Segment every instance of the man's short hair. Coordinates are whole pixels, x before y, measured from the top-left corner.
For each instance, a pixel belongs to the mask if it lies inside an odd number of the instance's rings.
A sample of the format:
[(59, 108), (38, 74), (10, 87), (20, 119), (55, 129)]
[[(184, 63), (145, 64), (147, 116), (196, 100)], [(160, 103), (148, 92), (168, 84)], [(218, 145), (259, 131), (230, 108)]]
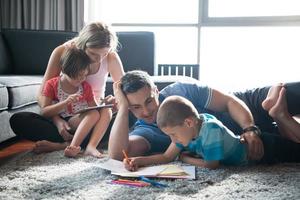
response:
[(122, 91), (126, 94), (130, 93), (134, 93), (146, 86), (151, 88), (155, 88), (156, 87), (150, 76), (147, 72), (139, 70), (135, 70), (127, 72), (126, 72), (124, 76), (121, 79), (121, 87)]
[(173, 127), (183, 125), (183, 124), (185, 120), (186, 119), (190, 117), (198, 117), (198, 112), (194, 105), (190, 101), (183, 97), (174, 95), (166, 98), (162, 103), (159, 108), (157, 115), (157, 123), (160, 128), (169, 127)]

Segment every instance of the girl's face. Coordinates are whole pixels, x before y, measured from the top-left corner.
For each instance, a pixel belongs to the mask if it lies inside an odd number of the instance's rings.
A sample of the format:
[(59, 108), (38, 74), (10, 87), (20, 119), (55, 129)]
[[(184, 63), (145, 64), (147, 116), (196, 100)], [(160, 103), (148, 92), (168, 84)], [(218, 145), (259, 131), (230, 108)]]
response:
[(87, 74), (88, 76), (89, 70), (88, 69), (80, 71), (77, 77), (76, 78), (72, 78), (67, 75), (66, 74), (66, 78), (71, 85), (75, 87), (78, 87), (82, 82), (86, 80)]
[(111, 48), (107, 47), (108, 48), (86, 48), (85, 53), (86, 51), (86, 53), (89, 57), (90, 58), (92, 63), (99, 63), (111, 52)]

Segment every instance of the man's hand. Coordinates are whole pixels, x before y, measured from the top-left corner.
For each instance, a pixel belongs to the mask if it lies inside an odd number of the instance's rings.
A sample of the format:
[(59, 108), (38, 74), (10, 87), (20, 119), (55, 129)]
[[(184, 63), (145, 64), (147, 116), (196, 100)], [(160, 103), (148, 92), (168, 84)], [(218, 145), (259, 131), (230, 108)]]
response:
[(259, 160), (263, 157), (264, 153), (264, 149), (263, 144), (261, 140), (257, 134), (252, 131), (248, 131), (248, 132), (243, 133), (240, 138), (240, 142), (242, 143), (246, 143), (248, 147), (248, 158), (251, 160)]
[(121, 88), (121, 83), (122, 82), (118, 81), (113, 84), (113, 86), (114, 94), (116, 99), (116, 103), (119, 110), (120, 108), (121, 107), (128, 108), (128, 101)]
[(66, 141), (71, 141), (73, 139), (73, 135), (71, 135), (69, 131), (71, 130), (71, 128), (68, 123), (69, 122), (67, 122), (59, 117), (58, 117), (54, 120), (53, 120), (57, 128), (59, 133), (63, 138)]

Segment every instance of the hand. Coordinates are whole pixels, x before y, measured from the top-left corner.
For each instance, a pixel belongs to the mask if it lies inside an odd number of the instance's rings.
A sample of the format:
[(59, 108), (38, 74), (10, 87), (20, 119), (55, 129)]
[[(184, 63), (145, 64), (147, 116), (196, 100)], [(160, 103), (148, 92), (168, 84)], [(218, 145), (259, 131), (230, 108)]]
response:
[(65, 100), (67, 104), (74, 103), (78, 101), (82, 98), (82, 95), (78, 94), (71, 94), (71, 96), (70, 94), (66, 100)]
[(112, 111), (113, 113), (117, 112), (118, 108), (117, 110), (116, 98), (112, 95), (110, 95), (106, 96), (103, 100), (102, 103), (107, 104), (113, 104)]
[(248, 132), (243, 133), (240, 138), (240, 142), (242, 143), (246, 143), (248, 146), (248, 158), (251, 160), (259, 160), (263, 157), (264, 153), (264, 149), (263, 144), (261, 140), (257, 134), (252, 131), (248, 131)]
[(71, 130), (71, 128), (68, 123), (64, 120), (60, 118), (55, 120), (54, 121), (59, 133), (65, 141), (71, 141), (73, 139), (73, 135), (71, 135), (69, 131)]
[(122, 107), (127, 109), (129, 106), (129, 105), (128, 101), (121, 88), (121, 83), (120, 81), (116, 81), (113, 85), (114, 94), (116, 99), (116, 103), (119, 110), (121, 106)]
[(180, 152), (179, 159), (180, 160), (183, 162), (187, 162), (187, 158), (188, 159), (194, 156), (190, 156), (192, 155), (188, 152), (182, 152), (181, 154)]
[(140, 165), (141, 158), (137, 157), (133, 157), (131, 158), (124, 158), (123, 161), (125, 168), (129, 171), (137, 171)]

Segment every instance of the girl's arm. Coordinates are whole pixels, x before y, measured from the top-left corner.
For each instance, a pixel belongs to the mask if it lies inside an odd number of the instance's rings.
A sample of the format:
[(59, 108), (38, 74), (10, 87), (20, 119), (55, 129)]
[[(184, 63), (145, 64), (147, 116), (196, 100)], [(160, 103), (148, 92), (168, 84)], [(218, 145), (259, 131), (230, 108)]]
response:
[(215, 169), (219, 167), (220, 164), (219, 161), (208, 161), (210, 162), (204, 161), (204, 160), (200, 158), (196, 158), (184, 153), (182, 153), (179, 158), (182, 161), (189, 164), (197, 166), (211, 169)]
[(58, 115), (62, 110), (66, 108), (68, 104), (78, 101), (81, 96), (82, 95), (76, 94), (72, 94), (74, 95), (71, 95), (65, 100), (61, 102), (55, 103), (57, 104), (52, 104), (52, 99), (46, 96), (41, 96), (41, 115), (45, 116), (46, 117), (53, 117)]
[(130, 171), (136, 171), (139, 167), (144, 166), (146, 166), (154, 164), (161, 164), (168, 163), (174, 160), (180, 152), (180, 150), (176, 145), (175, 143), (171, 143), (167, 150), (162, 154), (158, 154), (149, 156), (145, 156), (129, 158), (125, 158), (123, 161), (125, 165), (125, 168), (129, 170)]
[(41, 106), (42, 101), (44, 101), (44, 99), (42, 99), (42, 91), (47, 80), (48, 80), (59, 75), (61, 71), (60, 60), (65, 48), (63, 45), (59, 45), (61, 46), (56, 47), (53, 51), (48, 62), (47, 68), (42, 81), (41, 85), (37, 94), (38, 102), (39, 105)]

